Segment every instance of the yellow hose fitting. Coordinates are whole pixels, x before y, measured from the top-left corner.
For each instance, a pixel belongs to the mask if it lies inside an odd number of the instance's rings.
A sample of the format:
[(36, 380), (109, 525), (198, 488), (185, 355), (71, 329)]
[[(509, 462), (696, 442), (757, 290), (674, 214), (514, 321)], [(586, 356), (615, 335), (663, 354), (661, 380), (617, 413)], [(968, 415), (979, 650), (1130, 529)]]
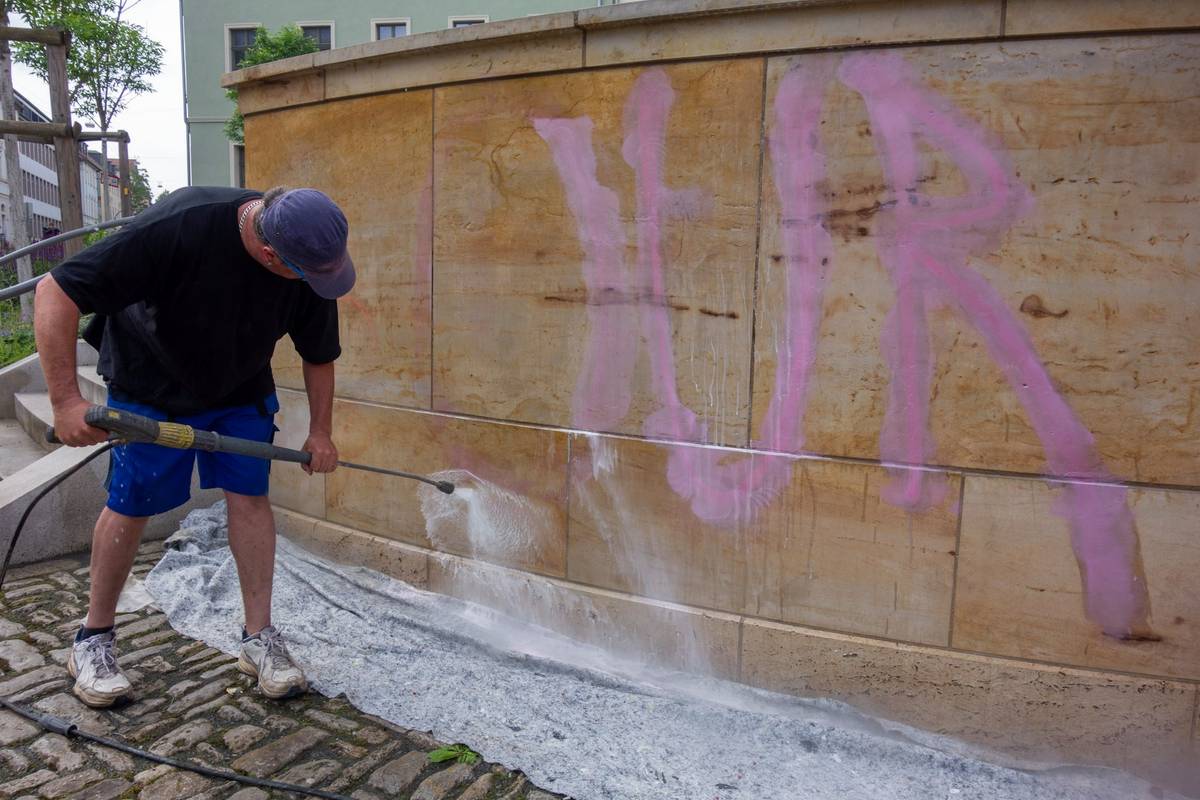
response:
[(195, 437), (193, 428), (187, 425), (168, 422), (159, 422), (159, 436), (155, 439), (155, 444), (176, 449), (190, 449), (193, 445)]

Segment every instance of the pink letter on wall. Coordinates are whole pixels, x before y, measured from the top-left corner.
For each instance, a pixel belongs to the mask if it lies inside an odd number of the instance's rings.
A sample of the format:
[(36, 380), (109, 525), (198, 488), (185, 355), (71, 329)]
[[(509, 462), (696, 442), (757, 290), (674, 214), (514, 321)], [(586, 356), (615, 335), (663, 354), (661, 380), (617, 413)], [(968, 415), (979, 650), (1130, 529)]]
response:
[[(880, 448), (884, 459), (922, 465), (933, 456), (927, 423), (932, 366), (924, 310), (929, 300), (943, 300), (955, 306), (980, 333), (991, 355), (1020, 399), (1045, 450), (1051, 473), (1088, 482), (1066, 482), (1059, 510), (1070, 523), (1073, 547), (1083, 575), (1086, 614), (1111, 636), (1128, 637), (1148, 629), (1146, 587), (1137, 570), (1137, 538), (1124, 487), (1104, 484), (1113, 479), (1102, 463), (1092, 437), (1055, 388), (1023, 327), (992, 286), (968, 265), (968, 258), (992, 251), (1010, 226), (1033, 206), (1029, 192), (1010, 175), (997, 150), (987, 147), (985, 133), (957, 113), (949, 103), (922, 85), (907, 62), (897, 54), (860, 53), (845, 57), (839, 73), (843, 82), (863, 95), (895, 203), (880, 216), (887, 222), (880, 254), (894, 281), (898, 295), (883, 341), (894, 382)], [(968, 181), (969, 191), (956, 197), (935, 197), (919, 191), (919, 139), (947, 153)], [(937, 496), (925, 483), (927, 473), (910, 469), (896, 479), (887, 499), (907, 508), (925, 507)]]

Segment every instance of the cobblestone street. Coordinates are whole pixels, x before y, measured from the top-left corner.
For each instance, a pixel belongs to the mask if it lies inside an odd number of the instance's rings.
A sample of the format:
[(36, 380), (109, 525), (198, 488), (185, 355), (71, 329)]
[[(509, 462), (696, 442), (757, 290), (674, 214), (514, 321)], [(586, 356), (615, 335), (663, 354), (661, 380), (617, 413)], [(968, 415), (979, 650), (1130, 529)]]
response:
[[(135, 685), (136, 701), (114, 711), (93, 711), (75, 699), (65, 667), (69, 642), (86, 608), (87, 562), (84, 555), (11, 569), (0, 606), (0, 694), (20, 704), (70, 720), (86, 731), (117, 737), (153, 752), (261, 777), (325, 789), (358, 798), (410, 798), (414, 800), (550, 800), (555, 796), (532, 787), (521, 775), (487, 764), (430, 763), (427, 753), (443, 745), (424, 732), (404, 730), (358, 711), (340, 698), (331, 699), (312, 693), (280, 704), (260, 696), (251, 679), (238, 673), (236, 659), (176, 633), (154, 609), (117, 616), (120, 663)], [(46, 732), (7, 711), (0, 711), (0, 798), (74, 798), (78, 800), (213, 798), (249, 800), (293, 795), (224, 783)], [(161, 542), (142, 545), (133, 573), (142, 577), (161, 554)]]

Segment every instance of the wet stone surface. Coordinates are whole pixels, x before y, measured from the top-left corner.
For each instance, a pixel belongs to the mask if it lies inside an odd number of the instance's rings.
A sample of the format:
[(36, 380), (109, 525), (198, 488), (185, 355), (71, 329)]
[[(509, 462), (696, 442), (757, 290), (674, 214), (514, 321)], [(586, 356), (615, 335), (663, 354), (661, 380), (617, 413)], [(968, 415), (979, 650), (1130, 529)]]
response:
[[(346, 701), (313, 693), (281, 703), (261, 696), (251, 680), (236, 671), (236, 660), (173, 631), (162, 614), (152, 609), (118, 616), (118, 655), (122, 667), (134, 683), (137, 699), (123, 707), (95, 712), (75, 700), (65, 668), (66, 649), (87, 604), (87, 556), (13, 568), (0, 595), (0, 693), (27, 707), (60, 716), (96, 733), (114, 736), (159, 754), (356, 797), (437, 800), (519, 800), (550, 798), (518, 774), (490, 764), (430, 763), (426, 753), (442, 745), (426, 732), (404, 730), (352, 708)], [(0, 799), (29, 797), (104, 800), (175, 800), (179, 798), (262, 800), (297, 796), (210, 779), (48, 732), (6, 711), (0, 711)], [(143, 544), (135, 566), (148, 570), (161, 555), (161, 543)]]

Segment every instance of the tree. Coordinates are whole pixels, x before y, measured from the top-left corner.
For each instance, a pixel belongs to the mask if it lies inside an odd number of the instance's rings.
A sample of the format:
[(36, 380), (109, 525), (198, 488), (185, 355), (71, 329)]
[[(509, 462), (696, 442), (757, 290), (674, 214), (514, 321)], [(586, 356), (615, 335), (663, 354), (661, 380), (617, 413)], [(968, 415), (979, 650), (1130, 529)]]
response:
[[(265, 27), (260, 27), (256, 30), (254, 42), (246, 51), (238, 68), (244, 68), (285, 58), (316, 52), (319, 48), (316, 42), (304, 34), (297, 25), (283, 26), (277, 33), (271, 34)], [(236, 109), (225, 125), (224, 132), (229, 139), (238, 144), (244, 144), (244, 132), (242, 112)], [(238, 97), (236, 89), (230, 89), (226, 91), (227, 97), (236, 104)]]
[[(12, 56), (8, 40), (0, 40), (0, 111), (6, 120), (17, 120), (12, 78)], [(13, 231), (12, 247), (18, 250), (29, 243), (23, 186), (21, 180), (11, 180), (8, 187)], [(15, 135), (3, 136), (6, 175), (12, 176), (21, 175), (18, 141)], [(33, 276), (31, 259), (27, 256), (18, 259), (15, 266), (18, 280), (25, 281)], [(20, 297), (21, 319), (25, 322), (31, 322), (33, 317), (32, 299), (28, 293)], [(0, 0), (0, 25), (9, 26), (9, 5), (7, 0)]]
[[(17, 11), (34, 27), (61, 27), (72, 31), (72, 40), (67, 66), (72, 108), (75, 114), (94, 123), (104, 135), (108, 133), (116, 116), (121, 113), (133, 97), (151, 90), (149, 79), (161, 71), (164, 47), (148, 36), (140, 26), (123, 21), (121, 17), (141, 0), (8, 0), (10, 6)], [(22, 44), (16, 48), (17, 58), (45, 80), (47, 76), (46, 54), (43, 46)], [(103, 217), (110, 218), (108, 195), (102, 193)], [(102, 139), (103, 160), (108, 163), (108, 142)]]
[(136, 214), (149, 207), (152, 201), (152, 194), (149, 176), (145, 169), (140, 164), (130, 171), (130, 187), (132, 212)]

